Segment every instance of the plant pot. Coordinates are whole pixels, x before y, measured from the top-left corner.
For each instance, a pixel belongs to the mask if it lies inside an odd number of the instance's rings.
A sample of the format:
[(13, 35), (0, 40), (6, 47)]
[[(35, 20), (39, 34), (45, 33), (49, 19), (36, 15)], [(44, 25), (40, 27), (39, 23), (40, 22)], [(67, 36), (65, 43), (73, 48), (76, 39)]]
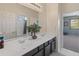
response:
[(37, 39), (37, 37), (35, 33), (35, 31), (33, 36), (32, 34), (32, 38), (34, 39)]
[(31, 37), (34, 39), (37, 39), (37, 36), (35, 35)]

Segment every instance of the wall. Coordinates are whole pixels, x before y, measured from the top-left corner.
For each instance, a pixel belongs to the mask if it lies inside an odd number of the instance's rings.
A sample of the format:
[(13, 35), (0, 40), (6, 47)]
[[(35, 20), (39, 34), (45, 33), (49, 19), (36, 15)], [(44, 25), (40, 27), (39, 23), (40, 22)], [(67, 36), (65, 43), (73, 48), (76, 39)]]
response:
[(65, 13), (77, 11), (79, 11), (79, 3), (63, 3), (62, 6), (64, 14)]
[(62, 7), (58, 5), (60, 4), (54, 3), (48, 3), (46, 8), (47, 10), (47, 32), (54, 34), (55, 34), (57, 39), (56, 40), (57, 44), (56, 42), (57, 45), (56, 46), (57, 49), (55, 50), (59, 52), (61, 47), (60, 35), (59, 37), (61, 30), (60, 32), (60, 28), (59, 25), (60, 27), (60, 22), (58, 24), (58, 19), (60, 21), (61, 19), (60, 20), (61, 16), (60, 18), (61, 11), (60, 13), (61, 10), (59, 9), (62, 9), (58, 7)]
[(47, 15), (46, 4), (40, 4), (43, 6), (42, 10), (39, 14), (39, 19), (40, 25), (42, 28), (41, 27), (41, 32), (47, 32)]
[(58, 4), (54, 3), (48, 3), (44, 4), (40, 4), (44, 6), (43, 7), (42, 12), (39, 13), (40, 23), (41, 24), (43, 28), (40, 30), (43, 32), (48, 32), (52, 33), (57, 34), (57, 30), (58, 22)]
[(56, 3), (48, 3), (47, 6), (47, 32), (53, 33), (57, 35), (58, 22), (58, 4)]
[[(24, 16), (28, 17), (28, 18), (32, 24), (34, 21), (32, 20), (36, 20), (36, 19), (38, 15), (38, 13), (34, 11), (19, 4), (14, 4), (10, 3), (12, 4), (9, 3), (5, 4), (7, 3), (4, 4), (0, 4), (0, 31), (6, 33), (7, 31), (8, 34), (6, 35), (10, 35), (14, 32), (16, 32), (16, 24), (17, 16), (22, 16), (20, 15)], [(1, 24), (2, 22), (3, 24), (4, 25)], [(14, 35), (16, 35), (15, 33)]]

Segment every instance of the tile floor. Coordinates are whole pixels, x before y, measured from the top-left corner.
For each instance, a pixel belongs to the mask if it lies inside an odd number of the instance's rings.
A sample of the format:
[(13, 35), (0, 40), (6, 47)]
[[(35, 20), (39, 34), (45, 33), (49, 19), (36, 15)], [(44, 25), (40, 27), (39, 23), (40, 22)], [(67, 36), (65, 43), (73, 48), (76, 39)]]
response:
[(64, 48), (77, 52), (79, 52), (79, 36), (78, 35), (74, 36), (76, 35), (67, 35), (63, 36), (63, 44), (64, 42), (63, 46)]

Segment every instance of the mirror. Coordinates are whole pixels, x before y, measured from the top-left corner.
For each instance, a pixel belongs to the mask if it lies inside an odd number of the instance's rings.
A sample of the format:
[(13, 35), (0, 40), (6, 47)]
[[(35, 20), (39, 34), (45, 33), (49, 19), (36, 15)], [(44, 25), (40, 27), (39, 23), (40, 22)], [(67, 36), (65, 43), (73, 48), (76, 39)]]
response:
[(27, 34), (27, 17), (25, 16), (16, 16), (15, 14), (9, 13), (0, 13), (0, 34), (1, 32), (4, 36), (5, 41), (7, 39), (9, 39), (17, 37), (22, 36)]
[(0, 26), (1, 24), (0, 29), (0, 34), (1, 32), (4, 36), (4, 39), (8, 39), (12, 38), (17, 37), (16, 28), (16, 18), (15, 14), (6, 12), (4, 13), (5, 12), (1, 12), (0, 15)]

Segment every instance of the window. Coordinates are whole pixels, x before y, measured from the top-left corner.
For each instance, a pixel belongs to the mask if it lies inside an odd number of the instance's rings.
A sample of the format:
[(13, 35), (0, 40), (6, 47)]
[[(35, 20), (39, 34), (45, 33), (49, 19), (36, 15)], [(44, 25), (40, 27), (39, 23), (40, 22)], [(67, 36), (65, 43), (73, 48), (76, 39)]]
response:
[(79, 29), (79, 19), (73, 19), (70, 21), (70, 25), (71, 29)]

